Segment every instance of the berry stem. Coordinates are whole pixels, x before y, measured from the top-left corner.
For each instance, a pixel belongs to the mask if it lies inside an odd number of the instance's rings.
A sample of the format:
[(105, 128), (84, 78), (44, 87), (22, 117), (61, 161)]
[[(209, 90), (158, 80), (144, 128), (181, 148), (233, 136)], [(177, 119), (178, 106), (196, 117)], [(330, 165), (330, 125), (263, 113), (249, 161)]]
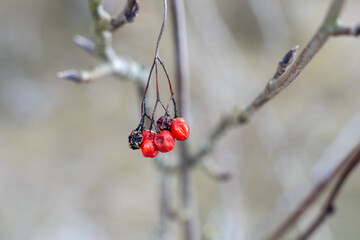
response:
[(155, 66), (156, 82), (156, 100), (152, 114), (150, 126), (150, 132), (152, 128), (154, 122), (155, 114), (159, 100), (160, 100), (159, 94), (158, 77), (158, 69), (156, 61), (155, 62)]
[(163, 62), (160, 58), (159, 56), (158, 59), (158, 60), (162, 67), (164, 71), (168, 81), (170, 91), (171, 95), (169, 101), (165, 110), (165, 111), (168, 115), (168, 111), (171, 100), (172, 101), (174, 106), (174, 115), (175, 119), (177, 116), (177, 112), (176, 105), (174, 97), (174, 93), (172, 87), (172, 86), (169, 75)]
[[(146, 115), (146, 107), (145, 109), (146, 101), (146, 96), (150, 83), (152, 74), (155, 66), (156, 78), (156, 100), (153, 111), (152, 116), (150, 119), (150, 130), (154, 124), (155, 113), (159, 102), (165, 112), (165, 115), (169, 115), (168, 111), (170, 102), (173, 101), (174, 106), (175, 118), (177, 115), (176, 106), (174, 98), (174, 94), (171, 83), (169, 75), (164, 64), (159, 55), (160, 42), (164, 32), (167, 16), (167, 0), (163, 0), (163, 4), (164, 11), (163, 16), (163, 20), (160, 31), (157, 41), (153, 63), (149, 73), (149, 75), (144, 92), (144, 95), (142, 100), (141, 109), (141, 118), (140, 125), (143, 126)], [(169, 101), (166, 107), (162, 102), (160, 98), (159, 86), (158, 79), (159, 78), (158, 73), (158, 67), (157, 62), (160, 63), (166, 75), (168, 82), (171, 96)]]
[(162, 24), (158, 38), (156, 47), (155, 52), (154, 62), (159, 56), (159, 49), (160, 41), (162, 37), (165, 27), (167, 16), (167, 0), (164, 0), (163, 3), (164, 12), (163, 15), (163, 20)]

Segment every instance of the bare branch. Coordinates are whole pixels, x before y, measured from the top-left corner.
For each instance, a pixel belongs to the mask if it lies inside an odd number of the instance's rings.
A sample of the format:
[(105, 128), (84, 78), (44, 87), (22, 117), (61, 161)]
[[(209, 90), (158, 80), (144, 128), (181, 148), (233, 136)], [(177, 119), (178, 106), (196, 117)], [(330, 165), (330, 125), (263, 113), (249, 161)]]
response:
[[(338, 177), (335, 185), (331, 191), (322, 209), (322, 210), (314, 221), (305, 232), (298, 237), (299, 240), (303, 240), (308, 239), (321, 224), (325, 221), (327, 217), (334, 213), (335, 209), (335, 204), (336, 200), (347, 180), (360, 161), (360, 143), (357, 146), (340, 165), (341, 171), (340, 176)], [(334, 177), (329, 178), (324, 180), (324, 185), (328, 185)], [(307, 208), (299, 208), (298, 211), (306, 212)], [(273, 239), (278, 239), (277, 237)], [(309, 201), (310, 203), (310, 198)]]
[(358, 151), (360, 146), (357, 146), (352, 152), (349, 156), (342, 161), (332, 170), (327, 175), (323, 176), (309, 194), (290, 215), (274, 232), (269, 239), (274, 240), (281, 238), (291, 227), (295, 225), (297, 221), (301, 218), (306, 211), (308, 209), (312, 206), (325, 190), (328, 185), (335, 179), (348, 163), (355, 151)]
[(279, 239), (284, 235), (284, 231), (289, 231), (292, 227), (296, 227), (299, 220), (306, 211), (303, 211), (304, 208), (310, 208), (316, 201), (326, 190), (326, 184), (331, 184), (328, 180), (337, 177), (344, 166), (344, 160), (360, 141), (360, 113), (357, 113), (347, 122), (341, 131), (327, 148), (314, 166), (309, 176), (310, 180), (313, 184), (309, 185), (309, 183), (301, 183), (301, 187), (294, 188), (286, 195), (291, 195), (278, 201), (275, 208), (269, 211), (269, 212), (262, 222), (247, 235), (246, 239)]
[[(103, 8), (103, 0), (89, 0), (89, 5), (93, 21), (93, 26), (92, 30), (93, 34), (93, 40), (79, 35), (74, 36), (74, 42), (85, 51), (102, 60), (99, 64), (93, 67), (89, 70), (83, 70), (79, 71), (72, 69), (60, 72), (56, 75), (60, 78), (68, 79), (77, 83), (82, 83), (89, 82), (108, 75), (113, 74), (122, 79), (133, 81), (138, 84), (139, 90), (142, 94), (147, 77), (147, 72), (145, 67), (134, 61), (119, 57), (116, 53), (112, 46), (112, 34), (113, 28), (110, 14)], [(134, 20), (138, 12), (138, 5), (137, 1), (129, 0), (126, 4), (122, 12), (118, 17), (125, 15), (128, 23)], [(136, 5), (136, 13), (134, 13), (134, 5)]]
[(231, 127), (238, 125), (242, 125), (248, 122), (252, 115), (266, 103), (278, 94), (289, 85), (291, 84), (327, 41), (330, 36), (338, 36), (336, 29), (341, 29), (337, 24), (337, 19), (344, 2), (344, 0), (334, 0), (323, 23), (314, 36), (301, 52), (297, 58), (292, 62), (294, 63), (285, 64), (288, 54), (292, 59), (298, 47), (293, 48), (283, 59), (286, 70), (284, 72), (281, 62), (273, 78), (269, 80), (265, 88), (243, 111), (237, 109), (227, 115), (223, 116), (210, 135), (205, 141), (200, 149), (191, 159), (191, 164), (195, 164), (197, 162), (203, 157), (209, 154), (214, 149), (216, 141)]
[(351, 27), (341, 26), (337, 26), (337, 27), (333, 29), (332, 34), (334, 36), (339, 36), (343, 35), (348, 36), (353, 36), (357, 37), (360, 36), (360, 25), (358, 25)]
[(337, 24), (338, 17), (343, 7), (345, 0), (333, 0), (326, 17), (325, 18), (325, 22), (324, 20), (323, 26), (327, 28), (334, 26)]
[(170, 217), (171, 208), (170, 206), (172, 193), (171, 192), (170, 179), (170, 175), (168, 171), (161, 167), (159, 169), (161, 181), (160, 179), (160, 203), (159, 201), (160, 214), (159, 235), (161, 240), (168, 240), (171, 233), (170, 230), (170, 222), (169, 220), (171, 216)]
[[(179, 106), (180, 112), (184, 118), (188, 118), (189, 102), (190, 97), (186, 94), (190, 94), (189, 84), (190, 80), (189, 69), (189, 64), (188, 53), (186, 19), (185, 5), (184, 0), (172, 0), (172, 12), (174, 27), (174, 31), (176, 51), (176, 77), (178, 85)], [(180, 151), (179, 155), (181, 160), (180, 175), (181, 194), (182, 204), (182, 211), (184, 214), (184, 238), (187, 240), (191, 240), (200, 239), (200, 233), (197, 215), (197, 211), (192, 191), (191, 170), (189, 166), (190, 156), (187, 142), (182, 142), (180, 145)]]

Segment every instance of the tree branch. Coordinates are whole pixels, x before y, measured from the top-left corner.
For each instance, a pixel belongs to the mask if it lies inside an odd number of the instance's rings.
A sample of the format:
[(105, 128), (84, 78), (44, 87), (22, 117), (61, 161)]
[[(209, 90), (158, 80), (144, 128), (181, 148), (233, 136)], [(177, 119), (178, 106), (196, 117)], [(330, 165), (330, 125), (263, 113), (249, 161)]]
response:
[(112, 32), (116, 29), (128, 22), (132, 22), (137, 15), (139, 7), (137, 0), (128, 0), (122, 11), (116, 19), (112, 19), (110, 15), (103, 7), (104, 0), (89, 0), (89, 6), (93, 21), (93, 25), (92, 30), (93, 38), (91, 39), (78, 35), (77, 34), (74, 38), (75, 43), (84, 50), (93, 56), (100, 59), (102, 62), (88, 70), (80, 70), (80, 71), (72, 69), (58, 72), (57, 77), (73, 81), (77, 83), (85, 83), (90, 82), (102, 77), (112, 74), (120, 78), (135, 82), (142, 93), (147, 77), (147, 72), (145, 67), (134, 61), (119, 57), (113, 48), (112, 43)]
[[(322, 223), (326, 220), (326, 218), (333, 214), (335, 210), (335, 204), (336, 200), (347, 180), (360, 161), (360, 144), (358, 144), (354, 150), (348, 155), (340, 165), (335, 171), (336, 172), (340, 170), (341, 172), (338, 177), (335, 185), (331, 191), (322, 209), (322, 210), (313, 222), (305, 232), (298, 237), (299, 240), (304, 240), (309, 238), (316, 229), (320, 227)], [(325, 186), (329, 184), (333, 178), (338, 175), (335, 174), (329, 178), (323, 180), (323, 185)], [(310, 205), (305, 206), (305, 208), (299, 209), (296, 211), (302, 212), (306, 211)], [(318, 197), (321, 193), (316, 193)], [(308, 202), (312, 201), (309, 198)]]
[[(301, 52), (297, 58), (292, 63), (284, 64), (285, 69), (282, 67), (280, 62), (278, 69), (273, 78), (269, 80), (263, 91), (242, 111), (237, 109), (230, 113), (222, 117), (219, 123), (215, 127), (198, 152), (191, 157), (191, 164), (193, 165), (207, 155), (212, 152), (218, 139), (231, 127), (247, 123), (254, 113), (262, 107), (266, 103), (278, 94), (294, 81), (326, 42), (330, 36), (347, 35), (351, 35), (358, 36), (359, 27), (355, 27), (352, 31), (337, 24), (337, 19), (344, 2), (344, 0), (334, 0), (323, 23), (314, 36)], [(282, 62), (286, 59), (288, 54), (292, 58), (298, 48), (295, 47), (285, 56)]]
[(171, 202), (171, 197), (170, 174), (164, 166), (165, 165), (161, 164), (158, 169), (159, 169), (160, 175), (160, 205), (159, 203), (160, 211), (160, 217), (159, 232), (159, 236), (161, 240), (166, 240), (170, 239), (171, 234), (170, 227), (170, 220), (169, 222), (171, 210), (170, 204)]
[[(189, 84), (190, 80), (189, 73), (189, 65), (186, 22), (185, 5), (183, 0), (172, 0), (172, 13), (174, 26), (174, 30), (176, 50), (176, 76), (178, 88), (179, 105), (180, 114), (185, 118), (189, 117), (188, 110), (189, 112), (189, 101), (190, 97), (188, 94), (190, 93)], [(181, 142), (180, 145), (180, 153), (179, 153), (181, 161), (180, 172), (180, 178), (182, 205), (182, 211), (184, 214), (184, 238), (187, 240), (191, 240), (200, 239), (200, 232), (198, 228), (197, 210), (194, 201), (192, 190), (191, 170), (189, 166), (190, 156), (187, 142)]]
[(360, 25), (357, 25), (352, 27), (340, 26), (335, 26), (337, 27), (333, 29), (332, 34), (334, 36), (342, 36), (340, 35), (348, 36), (353, 36), (357, 37), (360, 36)]
[(335, 208), (335, 201), (341, 190), (346, 180), (350, 175), (360, 161), (360, 143), (337, 167), (330, 175), (325, 178), (321, 180), (304, 202), (300, 205), (292, 215), (275, 233), (270, 239), (278, 239), (286, 233), (297, 221), (303, 214), (316, 200), (330, 183), (338, 176), (339, 176), (337, 181), (324, 205), (323, 209), (313, 223), (309, 227), (298, 239), (307, 239), (321, 224), (330, 215), (334, 212)]
[(274, 232), (269, 239), (272, 240), (280, 239), (284, 234), (292, 228), (308, 209), (312, 206), (325, 190), (328, 185), (340, 174), (343, 175), (345, 169), (350, 165), (352, 161), (356, 161), (356, 157), (354, 160), (354, 156), (358, 156), (360, 149), (360, 144), (354, 148), (350, 154), (342, 161), (328, 174), (323, 177), (316, 185), (307, 197), (302, 202), (296, 209)]

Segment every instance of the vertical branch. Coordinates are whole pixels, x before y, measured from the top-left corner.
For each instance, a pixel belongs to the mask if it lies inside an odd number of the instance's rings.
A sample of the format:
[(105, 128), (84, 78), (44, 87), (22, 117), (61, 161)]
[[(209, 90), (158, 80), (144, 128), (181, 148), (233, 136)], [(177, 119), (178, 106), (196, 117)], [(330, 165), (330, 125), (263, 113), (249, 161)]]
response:
[[(184, 118), (189, 117), (189, 102), (190, 98), (189, 96), (190, 90), (189, 65), (187, 37), (186, 23), (185, 6), (183, 0), (172, 0), (172, 14), (174, 26), (174, 31), (176, 50), (176, 76), (178, 88), (179, 106), (180, 113)], [(192, 190), (192, 184), (190, 168), (189, 164), (190, 160), (189, 152), (187, 142), (182, 142), (180, 145), (180, 156), (181, 160), (180, 177), (181, 193), (182, 205), (184, 213), (184, 239), (189, 240), (200, 239), (199, 229), (197, 229), (197, 212), (194, 201)]]
[(190, 117), (190, 76), (189, 57), (188, 42), (186, 22), (186, 17), (184, 0), (173, 0), (172, 8), (173, 12), (173, 20), (175, 32), (176, 56), (176, 66), (177, 64), (176, 74), (178, 86), (178, 92), (180, 104), (180, 112), (183, 117), (188, 118)]
[(160, 165), (158, 169), (159, 169), (160, 173), (160, 219), (159, 233), (159, 236), (161, 240), (167, 240), (170, 238), (171, 234), (170, 227), (169, 214), (171, 195), (170, 189), (171, 191), (169, 172), (164, 167)]

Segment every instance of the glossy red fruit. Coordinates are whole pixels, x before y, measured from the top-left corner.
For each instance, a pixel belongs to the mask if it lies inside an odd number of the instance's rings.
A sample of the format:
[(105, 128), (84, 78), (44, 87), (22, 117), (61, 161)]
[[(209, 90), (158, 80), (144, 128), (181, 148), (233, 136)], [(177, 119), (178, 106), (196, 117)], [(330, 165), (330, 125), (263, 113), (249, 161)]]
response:
[(157, 148), (160, 152), (168, 152), (174, 149), (175, 145), (175, 139), (171, 132), (165, 130), (155, 136), (154, 142)]
[(186, 121), (182, 118), (175, 118), (174, 121), (171, 126), (171, 133), (177, 140), (182, 141), (186, 140), (189, 137), (190, 133), (190, 128)]
[(174, 119), (174, 121), (177, 120), (185, 122), (187, 122), (183, 119), (185, 118), (179, 117), (178, 117)]
[[(149, 135), (150, 131), (148, 130), (143, 130), (143, 138), (148, 137), (149, 137)], [(156, 134), (154, 131), (151, 131), (151, 136), (150, 137), (154, 138)]]
[(159, 152), (154, 142), (154, 139), (150, 137), (145, 137), (143, 140), (141, 147), (142, 153), (144, 157), (154, 158), (155, 157), (159, 154)]

